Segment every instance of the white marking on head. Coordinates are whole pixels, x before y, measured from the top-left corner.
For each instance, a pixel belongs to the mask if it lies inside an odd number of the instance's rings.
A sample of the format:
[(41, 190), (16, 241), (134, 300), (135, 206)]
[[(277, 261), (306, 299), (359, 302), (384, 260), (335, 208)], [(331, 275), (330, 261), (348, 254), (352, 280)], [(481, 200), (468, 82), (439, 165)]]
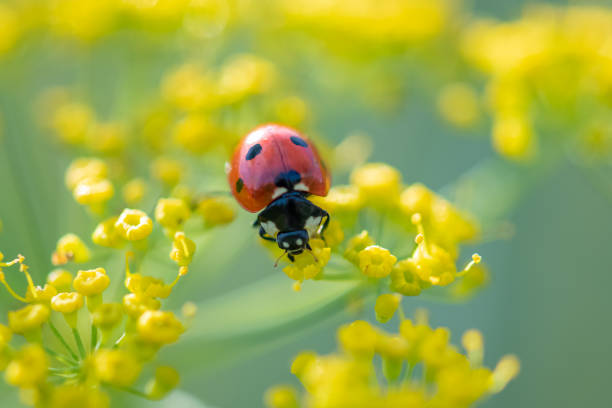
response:
[(296, 241), (296, 243), (299, 247), (300, 246), (303, 244), (303, 240), (300, 238), (299, 237)]
[(264, 229), (267, 234), (272, 237), (275, 237), (279, 230), (275, 224), (271, 221), (266, 221), (268, 222), (262, 222), (261, 225)]
[(286, 188), (282, 187), (279, 187), (274, 190), (272, 198), (275, 199), (277, 198), (288, 191)]
[(282, 241), (282, 246), (285, 248), (289, 248), (289, 246), (290, 246), (288, 242), (284, 241), (283, 243)]
[(311, 238), (317, 234), (318, 228), (321, 223), (322, 217), (315, 217), (311, 216), (307, 218), (305, 223), (304, 228), (308, 233), (309, 237)]
[(308, 186), (301, 182), (294, 186), (294, 190), (296, 190), (308, 192), (309, 190)]

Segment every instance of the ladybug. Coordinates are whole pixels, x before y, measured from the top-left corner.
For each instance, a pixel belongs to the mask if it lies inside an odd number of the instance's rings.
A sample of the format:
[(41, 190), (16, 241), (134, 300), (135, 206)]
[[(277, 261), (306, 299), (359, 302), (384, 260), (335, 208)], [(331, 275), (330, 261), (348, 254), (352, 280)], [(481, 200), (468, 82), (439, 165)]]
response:
[(238, 145), (228, 169), (228, 179), (232, 193), (240, 205), (249, 212), (259, 212), (253, 227), (258, 227), (260, 237), (266, 240), (276, 242), (293, 263), (295, 255), (311, 249), (309, 239), (321, 234), (329, 224), (330, 218), (328, 213), (308, 200), (308, 195), (326, 196), (330, 187), (330, 176), (313, 143), (294, 129), (276, 124), (266, 124), (256, 128), (246, 135)]

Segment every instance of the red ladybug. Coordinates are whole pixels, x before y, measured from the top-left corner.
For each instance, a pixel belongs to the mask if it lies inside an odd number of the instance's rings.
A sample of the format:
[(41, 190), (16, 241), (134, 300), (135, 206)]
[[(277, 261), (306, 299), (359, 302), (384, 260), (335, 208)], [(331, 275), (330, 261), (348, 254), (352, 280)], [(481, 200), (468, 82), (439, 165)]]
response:
[(228, 179), (233, 195), (241, 206), (251, 212), (257, 212), (263, 209), (258, 215), (254, 225), (259, 228), (259, 235), (264, 239), (276, 242), (281, 249), (285, 251), (291, 261), (306, 249), (310, 250), (309, 239), (322, 233), (328, 225), (330, 217), (327, 212), (310, 202), (306, 197), (311, 194), (321, 196), (327, 195), (330, 185), (330, 176), (313, 143), (294, 129), (275, 124), (266, 124), (255, 129), (245, 136), (235, 150), (228, 173)]

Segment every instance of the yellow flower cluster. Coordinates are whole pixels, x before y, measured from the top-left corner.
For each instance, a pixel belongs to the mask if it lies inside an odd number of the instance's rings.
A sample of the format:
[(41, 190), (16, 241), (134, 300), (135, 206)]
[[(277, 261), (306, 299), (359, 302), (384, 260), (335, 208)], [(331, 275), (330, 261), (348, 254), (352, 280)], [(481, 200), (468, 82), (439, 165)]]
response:
[[(291, 371), (301, 382), (305, 390), (301, 399), (292, 387), (280, 386), (271, 388), (266, 395), (266, 403), (269, 408), (346, 408), (409, 407), (457, 408), (474, 406), (478, 401), (502, 390), (519, 372), (519, 363), (516, 357), (509, 355), (501, 358), (494, 371), (482, 366), (483, 348), (482, 336), (475, 329), (464, 333), (462, 342), (467, 354), (460, 353), (459, 349), (449, 343), (450, 333), (446, 328), (430, 328), (425, 321), (414, 323), (408, 319), (401, 322), (398, 334), (385, 332), (364, 321), (357, 321), (339, 328), (338, 333), (339, 353), (321, 356), (313, 352), (302, 352), (293, 361)], [(386, 383), (376, 379), (378, 357), (382, 362), (382, 371)]]
[[(612, 33), (612, 10), (603, 7), (578, 5), (570, 7), (541, 6), (527, 8), (521, 18), (510, 22), (477, 19), (469, 24), (464, 31), (460, 47), (468, 61), (487, 75), (489, 106), (493, 116), (493, 145), (500, 154), (513, 159), (527, 159), (535, 153), (538, 145), (538, 133), (553, 132), (556, 138), (569, 138), (578, 146), (594, 155), (609, 157), (612, 152), (609, 144), (604, 146), (588, 138), (589, 130), (594, 124), (603, 123), (610, 124), (607, 113), (610, 100), (609, 90), (612, 84), (612, 52), (607, 40)], [(546, 117), (550, 123), (536, 129), (535, 117)]]
[[(325, 273), (324, 268), (333, 255), (353, 264), (354, 274), (343, 275), (343, 279), (363, 280), (364, 284), (382, 282), (393, 292), (399, 295), (415, 296), (431, 286), (446, 286), (463, 276), (456, 285), (451, 286), (447, 296), (465, 297), (486, 283), (486, 269), (479, 265), (481, 259), (476, 253), (464, 269), (456, 267), (460, 244), (473, 239), (477, 236), (479, 227), (472, 219), (458, 210), (449, 202), (418, 183), (407, 186), (403, 186), (400, 172), (387, 164), (370, 163), (360, 166), (352, 172), (350, 185), (332, 187), (327, 197), (311, 197), (312, 201), (328, 211), (332, 217), (332, 221), (322, 237), (311, 240), (312, 253), (307, 252), (298, 256), (295, 263), (290, 264), (284, 268), (285, 273), (299, 284), (306, 279), (339, 279), (333, 272)], [(366, 228), (356, 235), (345, 238), (344, 231)], [(395, 253), (410, 252), (410, 256), (398, 257)], [(382, 245), (387, 241), (394, 244), (388, 248)], [(392, 313), (381, 320), (387, 321), (392, 317)], [(379, 235), (375, 241), (370, 231)], [(367, 224), (368, 217), (375, 222)], [(390, 299), (402, 299), (393, 295)], [(414, 241), (414, 246), (405, 244)]]
[[(24, 403), (38, 407), (110, 407), (110, 400), (102, 385), (125, 389), (151, 399), (160, 399), (177, 386), (179, 379), (178, 373), (172, 367), (158, 366), (143, 392), (131, 388), (139, 378), (144, 364), (154, 364), (156, 353), (161, 347), (177, 341), (185, 329), (183, 322), (171, 312), (160, 310), (161, 304), (158, 298), (167, 298), (179, 277), (170, 286), (153, 277), (130, 273), (128, 264), (126, 268), (125, 286), (131, 293), (124, 296), (123, 304), (104, 301), (103, 295), (110, 284), (110, 278), (103, 267), (78, 271), (73, 279), (71, 272), (60, 268), (50, 273), (45, 286), (35, 286), (22, 256), (8, 262), (2, 262), (3, 257), (0, 252), (0, 281), (12, 296), (27, 304), (23, 308), (8, 312), (8, 326), (0, 325), (0, 367), (7, 383), (20, 389), (25, 397)], [(3, 269), (18, 264), (28, 283), (25, 297), (16, 293), (6, 280)], [(13, 334), (23, 336), (28, 342), (16, 348), (9, 343)], [(52, 318), (54, 313), (63, 316), (64, 325)], [(183, 265), (178, 276), (182, 276), (187, 271)]]

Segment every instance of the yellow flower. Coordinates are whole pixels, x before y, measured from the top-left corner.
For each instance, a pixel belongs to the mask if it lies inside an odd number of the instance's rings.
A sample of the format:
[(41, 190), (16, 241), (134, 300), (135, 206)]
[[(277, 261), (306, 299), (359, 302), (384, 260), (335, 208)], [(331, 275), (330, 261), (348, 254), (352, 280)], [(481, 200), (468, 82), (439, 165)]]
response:
[(271, 63), (253, 55), (239, 55), (234, 57), (222, 66), (219, 79), (219, 92), (226, 103), (233, 103), (247, 96), (265, 92), (271, 88), (275, 75), (275, 70)]
[(197, 213), (203, 218), (205, 226), (210, 227), (228, 224), (234, 220), (236, 216), (236, 212), (232, 202), (228, 199), (223, 197), (212, 197), (201, 200), (198, 204)]
[(416, 272), (420, 280), (427, 282), (433, 285), (445, 286), (454, 281), (457, 271), (455, 264), (449, 253), (440, 247), (434, 244), (427, 245), (424, 239), (417, 247), (413, 255), (410, 259), (416, 267)]
[(376, 329), (372, 327), (369, 323), (365, 321), (358, 320), (346, 325), (341, 326), (338, 330), (338, 342), (342, 349), (347, 352), (358, 356), (371, 357), (374, 353), (376, 347), (378, 336)]
[(32, 388), (42, 383), (46, 378), (48, 366), (48, 360), (43, 348), (38, 344), (34, 343), (24, 345), (18, 352), (8, 365), (5, 372), (5, 378), (8, 383), (14, 386), (22, 388)]
[(147, 186), (144, 180), (139, 178), (135, 178), (126, 183), (122, 189), (122, 193), (124, 201), (129, 205), (135, 205), (140, 203), (145, 195)]
[(176, 388), (180, 380), (180, 376), (176, 369), (169, 366), (158, 366), (155, 370), (154, 378), (149, 381), (145, 387), (148, 398), (155, 400), (159, 400), (163, 398), (171, 391)]
[(121, 320), (123, 316), (123, 306), (119, 303), (105, 303), (100, 305), (93, 311), (92, 316), (92, 321), (95, 326), (103, 330), (109, 330), (115, 327)]
[(49, 406), (55, 408), (72, 408), (76, 407), (93, 408), (110, 408), (110, 403), (108, 395), (102, 391), (94, 387), (88, 387), (84, 385), (68, 384), (64, 384), (53, 388)]
[(115, 226), (119, 217), (113, 216), (99, 223), (92, 234), (92, 240), (94, 244), (99, 245), (105, 247), (114, 248), (118, 248), (122, 246), (125, 242)]
[(405, 214), (409, 217), (418, 212), (423, 218), (429, 218), (434, 201), (436, 198), (435, 194), (426, 187), (418, 182), (406, 188), (400, 195), (400, 207)]
[(480, 366), (482, 362), (484, 352), (483, 339), (482, 334), (477, 330), (473, 329), (465, 332), (462, 337), (461, 341), (463, 346), (467, 352), (468, 357), (470, 361), (473, 366)]
[(184, 223), (190, 216), (190, 209), (183, 200), (176, 198), (162, 198), (158, 200), (155, 210), (155, 220), (164, 227), (171, 231), (175, 231), (181, 228)]
[(344, 232), (342, 226), (340, 222), (334, 219), (332, 219), (326, 229), (322, 234), (325, 242), (329, 247), (334, 248), (341, 244), (344, 240)]
[(39, 286), (34, 286), (28, 285), (25, 298), (29, 302), (49, 302), (57, 293), (57, 289), (53, 286), (46, 283), (43, 287)]
[(2, 324), (0, 324), (0, 349), (3, 349), (6, 344), (8, 344), (12, 337), (12, 331), (6, 326)]
[(392, 294), (381, 294), (377, 299), (375, 305), (375, 309), (376, 317), (379, 322), (384, 323), (388, 322), (394, 315), (400, 304), (401, 300), (401, 296), (396, 295)]
[[(316, 278), (321, 272), (325, 266), (329, 261), (331, 257), (331, 250), (322, 239), (312, 238), (309, 243), (312, 249), (312, 254), (308, 250), (294, 257), (296, 261), (286, 266), (283, 270), (287, 276), (296, 281), (301, 282), (304, 280)], [(296, 286), (297, 290), (299, 290), (300, 286)]]
[(439, 94), (437, 102), (438, 109), (443, 118), (453, 125), (464, 128), (473, 126), (479, 120), (480, 110), (478, 96), (473, 88), (464, 83), (452, 83), (444, 87)]
[(104, 161), (94, 158), (79, 158), (72, 161), (65, 174), (65, 183), (69, 190), (74, 190), (78, 184), (88, 179), (106, 179), (108, 175), (108, 167)]
[(158, 310), (161, 306), (161, 302), (158, 300), (141, 294), (131, 293), (123, 296), (123, 306), (125, 311), (128, 315), (134, 319), (139, 318), (145, 311), (152, 310)]
[(316, 362), (317, 356), (315, 352), (309, 351), (303, 351), (298, 354), (294, 359), (291, 365), (291, 373), (295, 375), (296, 377), (301, 378), (307, 370), (311, 364)]
[(77, 263), (86, 263), (91, 257), (89, 249), (81, 239), (76, 235), (71, 233), (65, 235), (59, 239), (54, 253), (52, 257), (52, 261), (56, 265), (64, 264), (70, 261)]
[(417, 265), (410, 259), (399, 261), (394, 267), (391, 272), (391, 281), (390, 288), (394, 291), (406, 296), (418, 296), (420, 293), (423, 285), (427, 283), (422, 283), (418, 277), (417, 272)]
[(159, 157), (151, 164), (151, 172), (153, 177), (161, 182), (165, 185), (171, 187), (176, 185), (182, 180), (184, 173), (183, 165), (179, 161), (164, 157)]
[(125, 239), (131, 241), (140, 240), (144, 239), (150, 235), (153, 228), (153, 224), (151, 220), (143, 211), (135, 209), (124, 209), (114, 225), (120, 235)]
[(7, 52), (16, 44), (20, 34), (21, 29), (20, 26), (20, 19), (18, 13), (8, 5), (2, 4), (0, 7), (0, 55), (1, 55)]
[(294, 388), (290, 386), (276, 386), (267, 390), (264, 399), (265, 399), (265, 403), (268, 408), (299, 408), (297, 394)]
[(111, 122), (107, 123), (96, 123), (89, 132), (87, 140), (87, 145), (93, 150), (105, 154), (116, 154), (121, 152), (125, 148), (127, 136), (125, 126), (124, 124), (116, 122)]
[(496, 150), (502, 155), (511, 159), (521, 160), (529, 157), (534, 153), (535, 147), (535, 136), (529, 119), (523, 114), (503, 114), (496, 117), (493, 127), (493, 143)]
[(520, 362), (516, 356), (512, 355), (508, 355), (503, 357), (498, 363), (495, 368), (493, 372), (493, 379), (492, 392), (495, 393), (499, 392), (504, 389), (509, 382), (517, 376), (520, 370)]
[(120, 387), (127, 387), (131, 385), (137, 380), (141, 370), (141, 364), (129, 353), (122, 350), (113, 350), (103, 349), (96, 352), (93, 357), (93, 361), (96, 375), (103, 382)]
[(51, 307), (54, 311), (59, 312), (65, 314), (74, 313), (82, 307), (84, 303), (83, 297), (80, 293), (76, 292), (63, 292), (51, 298)]
[(98, 268), (90, 270), (79, 270), (73, 282), (73, 286), (76, 291), (82, 295), (89, 297), (99, 295), (107, 288), (110, 283), (110, 279), (106, 273), (105, 268)]
[(130, 292), (150, 298), (167, 298), (170, 294), (172, 289), (172, 285), (167, 285), (161, 280), (150, 276), (146, 276), (136, 273), (137, 274), (128, 273), (128, 274), (125, 280), (125, 286)]
[(86, 205), (98, 205), (106, 202), (112, 198), (114, 194), (114, 188), (111, 182), (106, 179), (98, 179), (90, 178), (82, 181), (77, 185), (73, 191), (74, 198), (79, 204)]
[(179, 266), (184, 267), (190, 264), (192, 260), (195, 253), (196, 249), (195, 243), (190, 239), (182, 232), (177, 232), (174, 236), (172, 248), (170, 254), (170, 259), (176, 262)]
[(15, 311), (9, 311), (8, 316), (9, 326), (14, 333), (22, 334), (26, 334), (38, 329), (49, 319), (50, 313), (48, 306), (41, 304), (31, 304)]
[(55, 269), (51, 271), (47, 277), (47, 283), (55, 287), (58, 291), (62, 292), (70, 290), (72, 283), (73, 278), (71, 273), (64, 269)]
[(347, 247), (344, 254), (344, 257), (351, 262), (357, 264), (359, 263), (359, 253), (367, 247), (374, 245), (374, 240), (370, 237), (368, 232), (365, 230), (359, 234), (348, 241)]
[(386, 249), (376, 245), (370, 245), (358, 253), (359, 267), (364, 275), (375, 278), (382, 278), (387, 276), (390, 274), (393, 267), (397, 261), (397, 258)]
[(346, 186), (336, 186), (331, 188), (326, 197), (313, 196), (309, 197), (312, 202), (333, 214), (342, 213), (356, 213), (361, 208), (363, 201), (359, 193), (359, 189), (354, 186), (348, 185)]
[(177, 319), (173, 313), (154, 310), (146, 310), (138, 319), (138, 332), (141, 338), (148, 342), (158, 344), (168, 344), (176, 342), (184, 330), (182, 323)]
[(61, 104), (55, 111), (52, 120), (52, 125), (60, 140), (69, 144), (76, 145), (84, 143), (88, 132), (95, 121), (93, 113), (89, 107), (83, 104), (75, 102)]
[(298, 127), (309, 117), (310, 111), (306, 102), (302, 99), (296, 96), (290, 96), (278, 100), (275, 105), (275, 113), (280, 123), (284, 123), (290, 126)]
[(358, 188), (361, 199), (368, 204), (376, 208), (381, 207), (386, 208), (394, 206), (398, 202), (401, 184), (401, 175), (398, 170), (388, 165), (381, 163), (369, 163), (355, 169), (351, 174), (350, 180), (352, 184)]
[(189, 111), (213, 106), (217, 103), (216, 88), (212, 79), (209, 75), (203, 72), (196, 66), (192, 64), (185, 64), (169, 74), (164, 78), (162, 86), (162, 92), (166, 100), (177, 107)]
[(186, 151), (193, 154), (201, 154), (211, 149), (217, 141), (222, 138), (221, 130), (202, 115), (191, 114), (186, 117), (176, 125), (173, 131), (173, 136), (175, 143), (182, 147)]

